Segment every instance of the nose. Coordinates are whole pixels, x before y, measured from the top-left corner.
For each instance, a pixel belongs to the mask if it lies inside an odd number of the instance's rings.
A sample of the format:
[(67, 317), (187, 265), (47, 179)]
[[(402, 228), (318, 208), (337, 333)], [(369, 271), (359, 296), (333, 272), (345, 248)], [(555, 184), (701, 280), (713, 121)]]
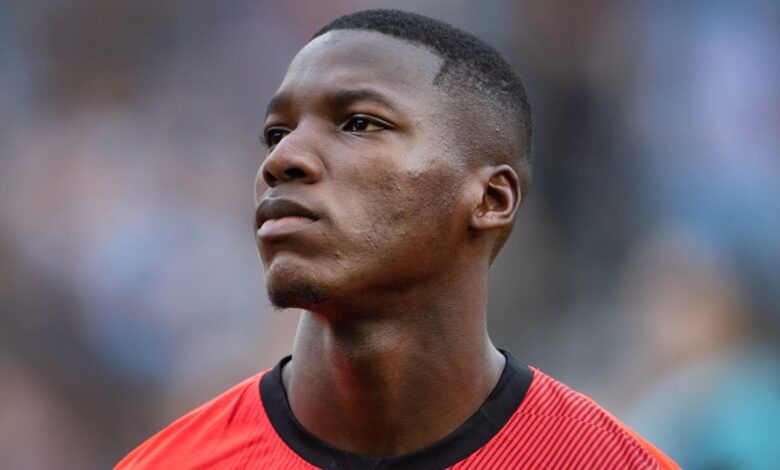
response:
[(259, 172), (264, 182), (272, 188), (282, 183), (286, 183), (295, 181), (308, 184), (316, 183), (321, 178), (324, 168), (323, 163), (315, 147), (316, 137), (312, 131), (299, 126), (299, 128), (293, 131), (282, 139), (270, 153), (261, 166)]

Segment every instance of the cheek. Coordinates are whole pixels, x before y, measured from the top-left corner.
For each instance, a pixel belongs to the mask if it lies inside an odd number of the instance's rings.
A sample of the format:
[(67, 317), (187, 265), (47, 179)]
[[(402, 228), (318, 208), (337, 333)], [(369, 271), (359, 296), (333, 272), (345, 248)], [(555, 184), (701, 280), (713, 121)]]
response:
[(431, 170), (408, 172), (388, 172), (377, 174), (378, 177), (363, 181), (359, 191), (365, 195), (363, 210), (368, 227), (361, 227), (364, 238), (371, 248), (378, 247), (389, 248), (385, 256), (393, 256), (401, 251), (431, 250), (447, 242), (453, 228), (453, 214), (456, 203), (458, 182), (446, 172)]

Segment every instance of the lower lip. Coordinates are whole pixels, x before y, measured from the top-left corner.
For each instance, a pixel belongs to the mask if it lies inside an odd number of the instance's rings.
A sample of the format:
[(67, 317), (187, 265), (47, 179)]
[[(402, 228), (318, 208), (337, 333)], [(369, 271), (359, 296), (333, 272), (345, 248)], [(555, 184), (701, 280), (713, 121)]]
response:
[(314, 220), (304, 217), (296, 216), (289, 216), (276, 219), (267, 219), (257, 231), (257, 237), (266, 237), (286, 234), (300, 230), (315, 222)]

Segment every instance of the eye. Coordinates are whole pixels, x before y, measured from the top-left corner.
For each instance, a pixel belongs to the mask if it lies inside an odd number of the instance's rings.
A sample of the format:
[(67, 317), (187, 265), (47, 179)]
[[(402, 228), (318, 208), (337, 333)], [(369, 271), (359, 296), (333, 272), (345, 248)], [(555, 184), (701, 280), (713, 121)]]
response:
[(266, 130), (264, 136), (265, 142), (269, 149), (274, 147), (290, 132), (284, 128), (273, 127)]
[(342, 127), (342, 130), (349, 132), (374, 132), (388, 129), (390, 126), (376, 119), (370, 118), (363, 116), (357, 115), (349, 118)]

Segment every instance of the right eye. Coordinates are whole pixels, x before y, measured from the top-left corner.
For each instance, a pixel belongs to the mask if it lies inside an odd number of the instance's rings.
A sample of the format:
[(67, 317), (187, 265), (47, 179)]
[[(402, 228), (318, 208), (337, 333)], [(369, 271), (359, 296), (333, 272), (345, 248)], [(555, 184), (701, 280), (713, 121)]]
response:
[(272, 127), (265, 131), (265, 142), (269, 149), (275, 147), (288, 133), (289, 135), (289, 130), (284, 129), (276, 127)]

